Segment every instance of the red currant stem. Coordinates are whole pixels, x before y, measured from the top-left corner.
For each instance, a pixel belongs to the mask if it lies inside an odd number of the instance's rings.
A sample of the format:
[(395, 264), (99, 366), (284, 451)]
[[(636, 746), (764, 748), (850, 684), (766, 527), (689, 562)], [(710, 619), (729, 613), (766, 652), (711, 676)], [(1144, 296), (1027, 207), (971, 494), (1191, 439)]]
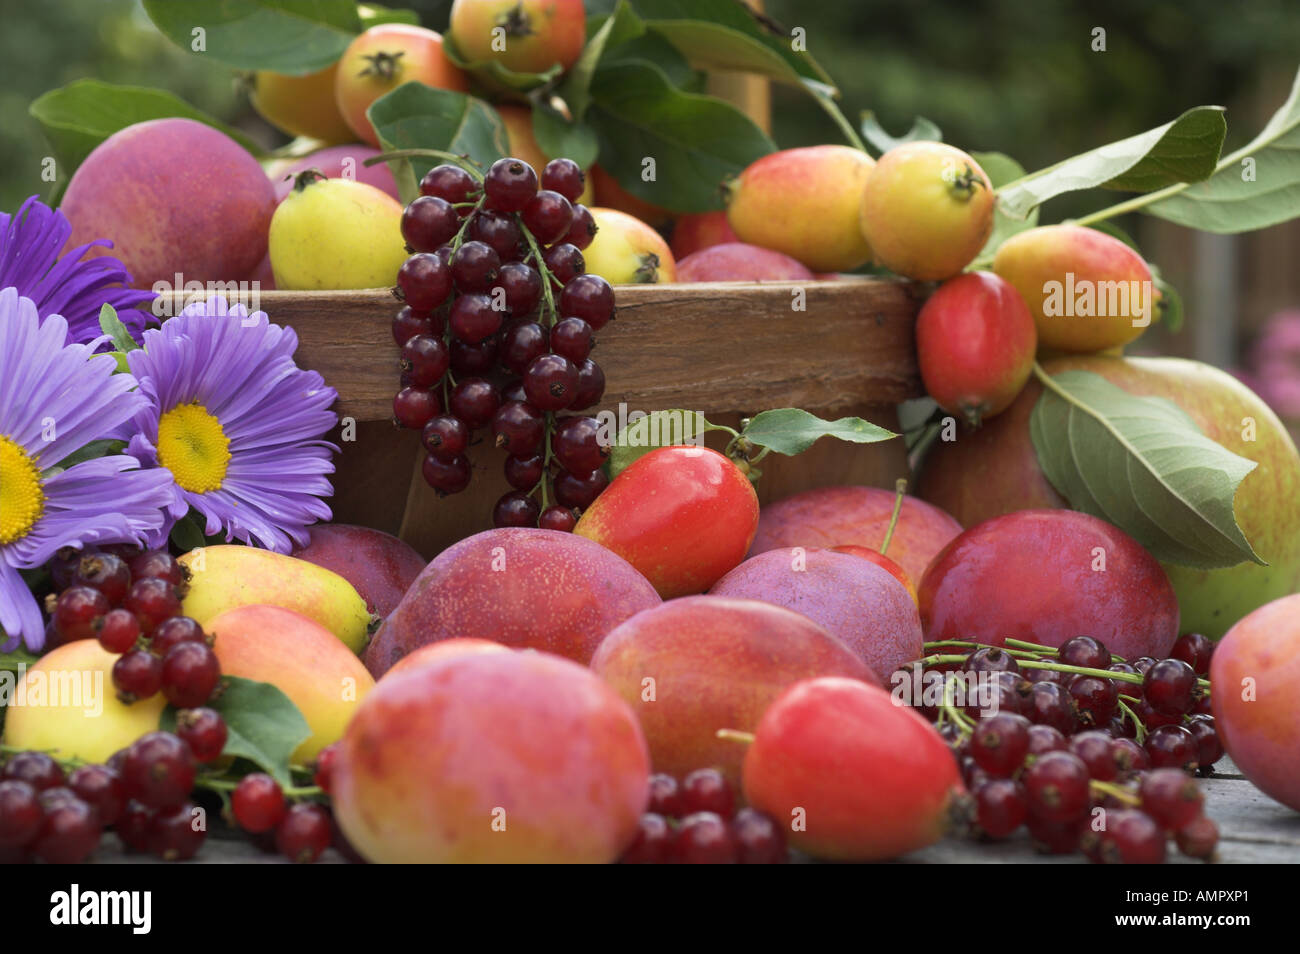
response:
[(897, 525), (907, 487), (907, 479), (899, 478), (896, 482), (896, 496), (891, 516), (884, 539), (880, 548), (881, 556), (885, 555)]
[(1123, 787), (1112, 782), (1095, 780), (1089, 780), (1090, 790), (1095, 793), (1099, 792), (1111, 796), (1124, 803), (1135, 807), (1141, 805), (1141, 798), (1135, 793)]
[(369, 167), (379, 163), (398, 159), (421, 158), (439, 158), (453, 163), (464, 169), (481, 184), (484, 180), (484, 174), (474, 162), (466, 156), (459, 155), (440, 150), (428, 149), (400, 149), (378, 155), (363, 161), (363, 165)]
[(855, 129), (829, 95), (822, 95), (818, 94), (813, 97), (823, 109), (841, 132), (848, 143), (854, 148), (865, 153), (867, 150), (866, 146)]
[[(950, 647), (968, 647), (973, 649), (992, 648), (985, 644), (970, 641), (952, 640), (925, 642), (922, 647), (927, 650)], [(1007, 654), (1017, 658), (1037, 659), (1040, 654), (1036, 652), (1025, 650), (1008, 649), (1004, 647), (999, 647)], [(966, 656), (961, 656), (960, 659), (964, 660)]]
[(1122, 714), (1122, 718), (1129, 718), (1135, 727), (1138, 744), (1143, 744), (1148, 733), (1146, 728), (1142, 721), (1121, 696), (1118, 700), (1118, 707)]
[(1140, 685), (1144, 683), (1144, 675), (1136, 673), (1125, 673), (1044, 661), (1023, 660), (1019, 662), (1022, 667), (1036, 669), (1044, 669), (1093, 676)]
[(949, 663), (961, 663), (967, 661), (968, 656), (960, 654), (934, 654), (915, 661), (913, 664), (918, 663), (924, 667)]
[(554, 413), (547, 411), (545, 415), (543, 472), (539, 480), (530, 493), (535, 495), (540, 488), (542, 501), (542, 509), (549, 507), (549, 492), (550, 464), (553, 457), (552, 444), (552, 437), (554, 430)]
[(738, 730), (723, 728), (716, 731), (715, 736), (719, 739), (735, 742), (748, 745), (753, 743), (757, 739), (754, 733)]
[(1005, 645), (1012, 646), (1023, 649), (1031, 650), (1043, 654), (1055, 655), (1059, 652), (1057, 648), (1020, 640), (1008, 637), (1004, 641)]
[(523, 235), (526, 239), (530, 250), (529, 256), (534, 262), (543, 282), (543, 292), (546, 305), (544, 326), (548, 329), (557, 321), (556, 307), (552, 287), (552, 280), (553, 276), (543, 259), (540, 249), (533, 235), (523, 222), (522, 216), (516, 213), (515, 217)]
[(954, 688), (953, 680), (945, 679), (943, 699), (940, 710), (946, 713), (951, 721), (964, 733), (972, 732), (975, 722), (954, 706), (952, 693)]

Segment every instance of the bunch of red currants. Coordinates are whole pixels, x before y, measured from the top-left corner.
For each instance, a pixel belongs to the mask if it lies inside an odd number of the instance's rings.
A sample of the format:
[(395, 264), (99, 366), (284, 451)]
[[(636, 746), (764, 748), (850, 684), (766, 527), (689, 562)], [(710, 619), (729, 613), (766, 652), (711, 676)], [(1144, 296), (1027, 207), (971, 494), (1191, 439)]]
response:
[(966, 654), (930, 656), (931, 664), (992, 676), (985, 699), (957, 707), (949, 701), (929, 712), (952, 747), (973, 800), (972, 831), (982, 838), (1003, 839), (1025, 826), (1038, 849), (1051, 853), (1083, 852), (1091, 861), (1118, 863), (1156, 863), (1164, 860), (1170, 837), (1185, 855), (1209, 859), (1218, 843), (1217, 826), (1203, 813), (1204, 797), (1192, 773), (1207, 774), (1224, 753), (1209, 708), (1208, 685), (1202, 677), (1208, 672), (1213, 643), (1199, 634), (1186, 634), (1177, 641), (1168, 659), (1119, 660), (1092, 636), (1073, 637), (1057, 650), (1009, 639), (1005, 647), (982, 647)]
[(504, 157), (481, 176), (473, 167), (445, 163), (430, 170), (420, 183), (421, 194), (404, 211), (401, 230), (412, 254), (400, 268), (394, 293), (404, 304), (391, 325), (400, 354), (401, 389), (394, 398), (394, 419), (397, 426), (421, 429), (426, 456), (422, 468), (425, 479), (440, 494), (458, 493), (468, 486), (472, 473), (467, 451), (475, 431), (491, 428), (496, 446), (506, 451), (505, 477), (512, 488), (494, 506), (493, 521), (497, 527), (537, 527), (566, 531), (576, 525), (575, 509), (587, 508), (608, 482), (602, 467), (609, 451), (595, 418), (557, 414), (592, 408), (604, 394), (604, 373), (590, 357), (595, 333), (614, 317), (614, 292), (603, 278), (585, 273), (582, 252), (596, 234), (594, 218), (577, 200), (585, 184), (582, 169), (569, 159), (551, 160), (539, 175), (526, 161)]

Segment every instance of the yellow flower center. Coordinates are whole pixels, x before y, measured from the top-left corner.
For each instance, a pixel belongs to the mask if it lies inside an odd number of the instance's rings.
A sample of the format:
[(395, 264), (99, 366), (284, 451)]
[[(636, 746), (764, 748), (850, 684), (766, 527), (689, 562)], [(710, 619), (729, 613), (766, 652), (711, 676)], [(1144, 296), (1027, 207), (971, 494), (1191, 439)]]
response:
[(28, 456), (19, 445), (7, 437), (0, 435), (0, 545), (6, 545), (25, 537), (43, 514), (44, 496), (40, 479), (40, 471), (34, 459)]
[(207, 493), (221, 488), (230, 460), (229, 441), (218, 419), (198, 403), (177, 405), (160, 417), (157, 446), (159, 462), (171, 472), (177, 484), (185, 490), (195, 493)]

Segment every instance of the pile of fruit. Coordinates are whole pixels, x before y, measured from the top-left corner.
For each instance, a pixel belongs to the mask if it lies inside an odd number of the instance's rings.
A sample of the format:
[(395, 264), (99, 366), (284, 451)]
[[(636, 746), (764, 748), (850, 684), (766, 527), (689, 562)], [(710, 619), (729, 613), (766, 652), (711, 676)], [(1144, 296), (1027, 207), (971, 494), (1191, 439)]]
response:
[[(1121, 356), (1153, 321), (1176, 322), (1178, 297), (1110, 218), (1133, 209), (1223, 231), (1258, 227), (1300, 210), (1242, 193), (1216, 108), (1193, 109), (1172, 123), (1029, 175), (1006, 155), (960, 151), (928, 128), (895, 140), (868, 119), (860, 137), (835, 106), (819, 66), (738, 4), (700, 4), (700, 21), (682, 20), (677, 4), (624, 0), (589, 18), (578, 0), (455, 0), (444, 37), (402, 12), (338, 2), (251, 18), (146, 0), (146, 13), (173, 40), (204, 32), (207, 56), (246, 71), (255, 109), (295, 140), (274, 154), (198, 112), (102, 84), (72, 84), (32, 106), (52, 131), (72, 112), (151, 117), (117, 130), (86, 130), (58, 209), (32, 199), (0, 231), (0, 325), (17, 352), (0, 405), (0, 861), (80, 862), (112, 845), (174, 861), (199, 856), (210, 829), (228, 829), (293, 861), (446, 862), (741, 863), (898, 859), (949, 837), (1022, 843), (1112, 864), (1213, 857), (1220, 838), (1202, 790), (1225, 754), (1267, 796), (1300, 811), (1300, 455), (1273, 414), (1245, 387), (1202, 365)], [(693, 411), (658, 410), (613, 432), (597, 416), (606, 380), (591, 351), (625, 283), (779, 281), (772, 294), (796, 301), (808, 282), (887, 280), (916, 294), (916, 363), (927, 394), (904, 421), (918, 488), (822, 487), (761, 504), (755, 485), (767, 454), (797, 455), (825, 435), (862, 445), (901, 436), (856, 417), (827, 421), (793, 407), (762, 410), (732, 429)], [(267, 290), (392, 289), (397, 312), (374, 316), (396, 343), (394, 423), (420, 433), (423, 477), (440, 498), (470, 485), (472, 446), (492, 434), (509, 485), (486, 528), (429, 557), (381, 531), (329, 522), (336, 392), (294, 361), (295, 332), (225, 300)], [(701, 70), (739, 59), (764, 75), (791, 79), (834, 117), (849, 143), (779, 150), (746, 114), (700, 91)], [(1141, 194), (1075, 222), (1039, 226), (1038, 206), (1065, 191), (1103, 186)], [(43, 460), (36, 421), (81, 390), (74, 444)], [(1251, 147), (1264, 168), (1300, 99), (1300, 90)], [(168, 291), (199, 292), (197, 303), (163, 322)], [(674, 438), (668, 415), (697, 424)], [(727, 54), (695, 37), (726, 35)]]

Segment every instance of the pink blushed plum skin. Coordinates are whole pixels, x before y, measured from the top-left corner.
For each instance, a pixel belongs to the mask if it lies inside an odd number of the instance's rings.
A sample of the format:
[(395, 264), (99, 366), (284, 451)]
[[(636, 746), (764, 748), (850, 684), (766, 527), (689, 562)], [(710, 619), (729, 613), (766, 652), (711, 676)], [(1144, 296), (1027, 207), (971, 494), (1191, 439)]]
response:
[(372, 166), (363, 165), (365, 161), (380, 154), (379, 150), (360, 144), (351, 144), (328, 147), (297, 160), (276, 173), (274, 185), (277, 204), (293, 189), (293, 177), (305, 170), (315, 168), (327, 178), (350, 178), (379, 189), (394, 199), (400, 199), (394, 177), (387, 163), (378, 163)]
[(345, 578), (364, 599), (371, 613), (386, 618), (394, 609), (427, 564), (417, 551), (399, 539), (381, 531), (365, 527), (342, 524), (320, 524), (309, 528), (309, 545), (293, 552), (292, 556), (326, 568)]
[(599, 646), (590, 666), (633, 708), (645, 733), (655, 770), (680, 777), (700, 767), (717, 767), (737, 785), (745, 746), (716, 736), (719, 728), (752, 732), (766, 708), (791, 682), (822, 675), (839, 675), (879, 685), (876, 675), (853, 651), (805, 615), (766, 602), (709, 595), (676, 598), (632, 617), (613, 630)]
[(632, 841), (648, 799), (649, 760), (644, 736), (627, 704), (585, 667), (544, 652), (463, 652), (391, 675), (364, 698), (342, 739), (331, 777), (334, 812), (346, 839), (368, 860), (379, 863), (605, 863), (615, 861)]
[(739, 242), (730, 242), (709, 247), (693, 253), (678, 261), (676, 281), (686, 283), (700, 282), (807, 281), (815, 280), (813, 272), (796, 260), (779, 252)]
[(999, 647), (1007, 637), (1058, 647), (1075, 635), (1089, 635), (1102, 641), (1111, 652), (1129, 659), (1145, 655), (1165, 659), (1179, 633), (1179, 607), (1172, 587), (1161, 565), (1135, 540), (1111, 524), (1087, 514), (1057, 510), (1025, 510), (988, 520), (961, 534), (936, 556), (917, 591), (926, 640), (972, 640)]
[(625, 619), (662, 601), (648, 580), (625, 560), (595, 542), (573, 534), (540, 529), (508, 528), (479, 532), (443, 551), (425, 568), (384, 623), (364, 653), (363, 661), (377, 678), (406, 654), (428, 643), (459, 637), (489, 639), (511, 647), (545, 650), (587, 665), (602, 638)]
[(782, 606), (809, 617), (855, 652), (885, 685), (898, 667), (923, 656), (922, 628), (916, 604), (904, 586), (884, 568), (852, 554), (820, 549), (785, 548), (770, 550), (746, 560), (712, 586), (710, 593), (721, 597), (754, 599)]
[[(854, 544), (879, 550), (885, 538), (896, 496), (894, 491), (862, 486), (836, 486), (805, 491), (764, 506), (761, 511), (758, 529), (750, 549), (751, 556), (776, 548), (800, 546), (809, 549)], [(911, 496), (905, 496), (887, 555), (904, 569), (913, 581), (920, 581), (933, 557), (963, 530), (961, 525), (938, 507)]]
[(125, 264), (138, 288), (152, 289), (161, 282), (171, 289), (179, 272), (185, 282), (246, 282), (267, 253), (267, 233), (276, 202), (274, 189), (259, 163), (243, 147), (218, 130), (190, 119), (172, 118), (137, 123), (113, 134), (96, 147), (74, 173), (60, 207), (73, 226), (67, 249), (105, 238), (113, 241), (113, 249), (95, 248), (89, 254), (112, 254)]
[(1233, 761), (1251, 782), (1273, 799), (1300, 813), (1300, 674), (1300, 593), (1269, 602), (1238, 621), (1216, 646), (1211, 663), (1212, 707), (1218, 734)]

